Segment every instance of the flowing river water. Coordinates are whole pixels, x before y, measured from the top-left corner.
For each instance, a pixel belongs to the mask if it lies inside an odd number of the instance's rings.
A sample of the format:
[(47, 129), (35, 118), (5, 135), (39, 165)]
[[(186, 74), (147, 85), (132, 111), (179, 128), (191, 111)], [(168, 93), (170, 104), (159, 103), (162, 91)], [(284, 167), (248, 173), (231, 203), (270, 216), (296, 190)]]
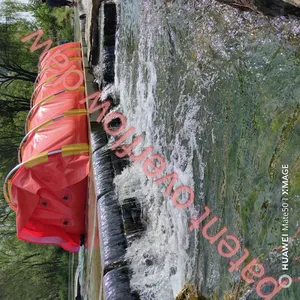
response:
[[(150, 145), (167, 160), (166, 173), (178, 172), (180, 185), (192, 186), (195, 191), (195, 205), (185, 209), (177, 209), (164, 193), (166, 186), (154, 184), (143, 172), (140, 164), (134, 164), (115, 178), (116, 189), (120, 199), (135, 197), (142, 206), (143, 218), (146, 228), (145, 232), (128, 247), (127, 258), (132, 269), (131, 289), (139, 292), (143, 300), (172, 300), (188, 281), (198, 285), (203, 294), (215, 299), (222, 299), (226, 293), (237, 289), (240, 278), (239, 272), (228, 272), (229, 260), (220, 256), (215, 245), (211, 245), (197, 230), (189, 231), (189, 219), (202, 213), (205, 204), (220, 219), (211, 232), (219, 230), (224, 226), (241, 241), (241, 248), (247, 247), (252, 257), (259, 257), (265, 268), (266, 275), (278, 278), (283, 274), (288, 274), (294, 278), (299, 278), (299, 240), (295, 239), (289, 247), (289, 272), (281, 271), (281, 257), (271, 249), (281, 245), (282, 212), (281, 207), (281, 165), (289, 164), (289, 236), (293, 236), (299, 227), (300, 167), (300, 21), (292, 18), (270, 18), (249, 12), (241, 12), (211, 0), (119, 0), (118, 5), (118, 24), (114, 89), (120, 96), (120, 104), (116, 109), (127, 117), (129, 126), (135, 126), (137, 135), (143, 135), (145, 141), (136, 152)], [(294, 282), (289, 289), (282, 290), (275, 299), (297, 299), (300, 294), (300, 283)], [(244, 299), (260, 299), (251, 285), (240, 284), (240, 295)]]

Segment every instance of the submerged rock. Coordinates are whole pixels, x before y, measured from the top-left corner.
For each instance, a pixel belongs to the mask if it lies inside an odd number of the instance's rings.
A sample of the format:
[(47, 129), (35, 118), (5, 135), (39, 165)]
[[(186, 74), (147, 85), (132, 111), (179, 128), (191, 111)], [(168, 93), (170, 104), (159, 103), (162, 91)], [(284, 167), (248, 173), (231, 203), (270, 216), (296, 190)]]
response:
[(252, 10), (256, 12), (261, 13), (272, 16), (289, 15), (289, 14), (293, 15), (300, 16), (300, 0), (216, 0), (224, 4), (227, 4), (239, 9), (246, 10)]

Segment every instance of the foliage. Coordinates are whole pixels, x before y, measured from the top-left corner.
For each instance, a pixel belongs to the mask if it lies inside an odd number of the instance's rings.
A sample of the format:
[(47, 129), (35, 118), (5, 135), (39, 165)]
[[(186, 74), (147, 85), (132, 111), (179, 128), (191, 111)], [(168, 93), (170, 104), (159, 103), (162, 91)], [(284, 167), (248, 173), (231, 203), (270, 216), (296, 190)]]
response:
[[(24, 123), (28, 110), (34, 82), (36, 77), (39, 54), (41, 50), (31, 53), (29, 50), (30, 42), (23, 44), (19, 39), (41, 27), (44, 31), (44, 39), (52, 38), (54, 47), (59, 40), (73, 40), (72, 11), (67, 8), (52, 9), (39, 1), (32, 1), (28, 4), (10, 0), (6, 0), (0, 3), (0, 131), (0, 177), (2, 181), (11, 168), (17, 164), (17, 150), (24, 133)], [(2, 190), (0, 190), (0, 281), (1, 299), (13, 300), (52, 299), (66, 299), (68, 282), (68, 270), (69, 254), (54, 246), (42, 246), (29, 244), (16, 239), (15, 214), (8, 206), (2, 195)]]
[(73, 11), (66, 7), (53, 8), (46, 5), (40, 1), (31, 1), (29, 5), (31, 11), (36, 20), (36, 26), (39, 28), (43, 28), (46, 36), (50, 37), (56, 43), (61, 40), (73, 40), (74, 36), (73, 30), (73, 26), (69, 24), (73, 24)]
[(59, 291), (63, 286), (65, 294), (68, 281), (68, 258), (69, 254), (64, 252), (54, 247), (43, 247), (19, 241), (14, 238), (6, 239), (1, 243), (1, 253), (0, 260), (1, 268), (0, 277), (1, 299), (59, 299)]

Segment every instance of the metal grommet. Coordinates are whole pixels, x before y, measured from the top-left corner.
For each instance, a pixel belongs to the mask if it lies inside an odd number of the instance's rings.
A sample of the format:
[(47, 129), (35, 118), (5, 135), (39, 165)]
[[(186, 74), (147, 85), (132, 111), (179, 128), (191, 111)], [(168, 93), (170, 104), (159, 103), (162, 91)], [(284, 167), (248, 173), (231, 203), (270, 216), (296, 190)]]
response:
[(66, 204), (72, 201), (72, 191), (70, 189), (66, 188), (60, 191), (60, 199), (62, 199), (62, 201), (66, 203)]

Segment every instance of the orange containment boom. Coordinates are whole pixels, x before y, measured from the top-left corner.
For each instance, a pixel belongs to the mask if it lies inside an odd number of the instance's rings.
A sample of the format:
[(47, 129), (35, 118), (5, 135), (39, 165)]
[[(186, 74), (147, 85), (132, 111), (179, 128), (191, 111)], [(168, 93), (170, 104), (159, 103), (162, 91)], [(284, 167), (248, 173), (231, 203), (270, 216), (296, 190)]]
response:
[[(89, 171), (89, 151), (87, 113), (85, 105), (79, 102), (86, 97), (83, 79), (79, 85), (79, 78), (83, 78), (83, 73), (80, 43), (73, 42), (50, 49), (39, 65), (39, 74), (35, 83), (35, 88), (31, 101), (31, 108), (26, 121), (26, 134), (19, 147), (19, 164), (6, 177), (3, 188), (5, 197), (12, 209), (16, 210), (17, 235), (19, 239), (33, 243), (58, 245), (70, 252), (78, 252), (80, 245), (80, 237), (84, 232), (88, 177)], [(56, 62), (63, 58), (58, 55), (62, 52), (68, 59), (66, 63), (53, 63), (53, 53), (56, 53)], [(61, 76), (65, 76), (63, 80), (59, 80)], [(72, 72), (67, 73), (71, 68)]]

